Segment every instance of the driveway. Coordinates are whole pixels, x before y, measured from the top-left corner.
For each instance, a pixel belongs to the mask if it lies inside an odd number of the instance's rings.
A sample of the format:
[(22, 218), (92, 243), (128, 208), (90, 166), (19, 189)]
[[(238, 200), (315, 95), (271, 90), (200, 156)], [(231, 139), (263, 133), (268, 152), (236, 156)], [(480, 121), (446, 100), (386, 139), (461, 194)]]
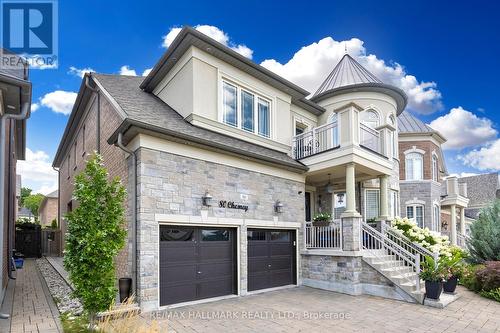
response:
[(500, 303), (486, 299), (459, 287), (459, 292), (462, 297), (444, 309), (439, 309), (371, 296), (352, 296), (305, 287), (288, 289), (190, 306), (182, 307), (149, 315), (143, 314), (147, 319), (157, 318), (162, 331), (175, 332), (257, 332), (261, 333), (268, 332), (408, 332), (500, 332)]

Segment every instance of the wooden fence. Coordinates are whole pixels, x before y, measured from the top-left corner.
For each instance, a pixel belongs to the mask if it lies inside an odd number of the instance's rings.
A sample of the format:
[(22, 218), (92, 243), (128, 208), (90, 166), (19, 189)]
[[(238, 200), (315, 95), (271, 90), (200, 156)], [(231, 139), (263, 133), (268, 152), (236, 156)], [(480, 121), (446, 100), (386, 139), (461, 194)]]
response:
[(62, 256), (61, 245), (61, 230), (43, 229), (41, 235), (42, 255), (47, 256)]

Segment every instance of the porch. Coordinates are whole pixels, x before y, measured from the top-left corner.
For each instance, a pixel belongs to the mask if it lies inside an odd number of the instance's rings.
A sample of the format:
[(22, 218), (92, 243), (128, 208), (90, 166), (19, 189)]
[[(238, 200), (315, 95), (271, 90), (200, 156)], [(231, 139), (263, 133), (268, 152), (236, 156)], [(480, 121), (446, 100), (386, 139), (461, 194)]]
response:
[(469, 200), (467, 197), (467, 184), (463, 183), (459, 184), (457, 176), (452, 176), (447, 178), (445, 182), (446, 186), (446, 194), (442, 196), (441, 202), (442, 228), (444, 231), (443, 233), (448, 235), (451, 244), (465, 247), (466, 239), (467, 236), (466, 227), (465, 208), (467, 208)]

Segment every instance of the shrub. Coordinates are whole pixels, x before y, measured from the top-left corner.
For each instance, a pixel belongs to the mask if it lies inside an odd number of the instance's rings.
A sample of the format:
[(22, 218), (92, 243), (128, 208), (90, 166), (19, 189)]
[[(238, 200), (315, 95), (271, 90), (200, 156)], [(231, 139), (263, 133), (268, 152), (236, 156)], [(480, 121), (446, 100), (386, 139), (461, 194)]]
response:
[(476, 271), (480, 269), (485, 266), (479, 265), (466, 265), (463, 270), (462, 273), (462, 278), (459, 280), (460, 284), (464, 286), (470, 290), (477, 292), (481, 292), (481, 287), (478, 280), (477, 279), (476, 275)]
[(64, 265), (69, 273), (69, 277), (75, 289), (75, 296), (80, 299), (85, 311), (89, 314), (89, 318), (93, 320), (95, 313), (106, 310), (113, 302), (116, 296), (114, 259), (118, 252), (125, 244), (124, 215), (123, 203), (126, 193), (118, 178), (108, 181), (108, 174), (102, 163), (101, 155), (94, 154), (87, 163), (84, 171), (75, 177), (75, 189), (73, 195), (78, 204), (75, 210), (66, 215), (68, 222), (68, 231), (64, 261)]
[(491, 206), (485, 208), (481, 211), (477, 220), (470, 226), (470, 238), (467, 243), (468, 250), (469, 250), (472, 262), (479, 263), (487, 261), (500, 261), (500, 200), (496, 200)]
[(486, 262), (484, 267), (481, 268), (476, 271), (476, 278), (480, 286), (483, 291), (489, 291), (494, 290), (500, 288), (500, 261), (495, 262)]
[(57, 220), (55, 217), (51, 222), (51, 228), (53, 229), (57, 229), (58, 227)]
[(481, 296), (489, 298), (498, 301), (496, 302), (500, 302), (500, 288), (498, 288), (493, 290), (487, 291), (481, 291), (480, 294)]

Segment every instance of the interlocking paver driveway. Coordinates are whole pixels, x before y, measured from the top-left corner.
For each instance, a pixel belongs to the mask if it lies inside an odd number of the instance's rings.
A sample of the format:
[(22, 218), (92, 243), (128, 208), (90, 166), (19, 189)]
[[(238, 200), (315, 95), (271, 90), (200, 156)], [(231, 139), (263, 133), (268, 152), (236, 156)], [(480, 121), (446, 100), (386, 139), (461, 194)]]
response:
[[(371, 296), (352, 296), (304, 287), (288, 289), (191, 306), (182, 307), (157, 313), (163, 331), (174, 332), (319, 332), (325, 333), (330, 332), (500, 332), (500, 303), (483, 298), (459, 286), (459, 292), (462, 297), (444, 309), (439, 309)], [(142, 315), (151, 320), (147, 314)]]

